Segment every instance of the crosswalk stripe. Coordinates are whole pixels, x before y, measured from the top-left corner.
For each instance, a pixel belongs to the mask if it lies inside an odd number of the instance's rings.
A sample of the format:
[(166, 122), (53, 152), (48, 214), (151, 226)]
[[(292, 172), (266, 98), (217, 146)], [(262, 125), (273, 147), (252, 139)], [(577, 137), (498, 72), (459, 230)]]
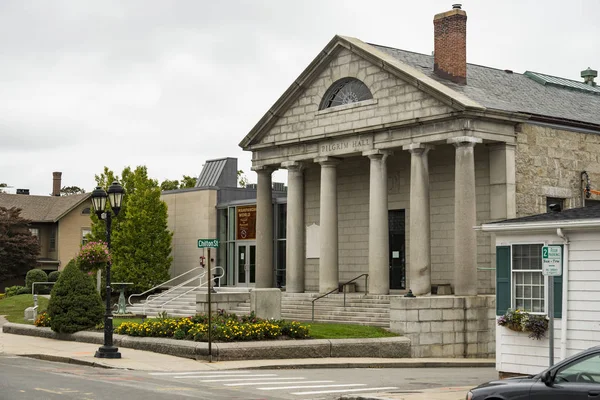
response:
[(354, 389), (336, 390), (314, 391), (293, 392), (292, 395), (306, 395), (321, 394), (336, 393), (347, 392), (372, 391), (391, 390), (400, 389), (397, 387), (380, 387), (378, 388), (364, 388)]
[(366, 386), (366, 384), (332, 384), (330, 385), (317, 385), (299, 386), (295, 386), (273, 387), (266, 387), (256, 388), (259, 390), (274, 390), (293, 389), (314, 388), (340, 387), (362, 386)]
[[(243, 386), (264, 385), (275, 384), (279, 385), (286, 384), (290, 384), (299, 383), (297, 382), (292, 381), (280, 382), (281, 381), (273, 382), (268, 382), (265, 381), (261, 382), (252, 382), (225, 384), (223, 385), (226, 386)], [(304, 381), (300, 382), (303, 384), (316, 383), (330, 383), (335, 381), (328, 380), (324, 380), (322, 381)], [(303, 378), (287, 378), (290, 379), (305, 379)]]
[[(237, 375), (230, 375), (226, 377), (228, 378), (233, 378), (228, 380), (235, 380), (234, 376), (235, 377), (261, 377), (278, 376), (275, 374), (241, 374)], [(206, 381), (202, 379), (209, 378), (218, 378), (222, 376), (220, 375), (213, 375), (209, 376), (206, 375), (202, 376), (174, 376), (175, 379), (193, 379), (195, 378), (203, 380), (203, 382), (207, 382)]]
[[(264, 378), (237, 378), (235, 379), (221, 379), (201, 380), (198, 382), (204, 383), (217, 382), (221, 382), (242, 381), (258, 381), (266, 379)], [(266, 378), (269, 380), (281, 380), (296, 379), (294, 378), (290, 378), (278, 377), (276, 378)], [(298, 378), (301, 379), (306, 379), (304, 378)]]
[(186, 372), (153, 372), (148, 374), (151, 375), (159, 376), (180, 375), (202, 375), (207, 374), (211, 375), (218, 374), (245, 374), (249, 372), (239, 371), (188, 371)]

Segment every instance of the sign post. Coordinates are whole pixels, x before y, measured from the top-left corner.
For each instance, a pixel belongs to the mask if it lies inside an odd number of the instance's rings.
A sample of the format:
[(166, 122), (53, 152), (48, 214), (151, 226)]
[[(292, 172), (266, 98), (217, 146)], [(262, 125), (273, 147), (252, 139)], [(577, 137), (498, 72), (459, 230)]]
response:
[(208, 253), (208, 258), (207, 263), (208, 267), (207, 271), (208, 275), (207, 287), (208, 297), (208, 348), (209, 362), (212, 362), (212, 334), (211, 303), (211, 284), (212, 280), (211, 261), (211, 248), (219, 248), (219, 239), (198, 239), (198, 248), (207, 249)]
[(553, 245), (542, 247), (542, 275), (548, 277), (548, 304), (547, 308), (549, 321), (548, 325), (549, 337), (549, 365), (550, 367), (554, 365), (554, 276), (560, 276), (562, 273), (562, 246)]

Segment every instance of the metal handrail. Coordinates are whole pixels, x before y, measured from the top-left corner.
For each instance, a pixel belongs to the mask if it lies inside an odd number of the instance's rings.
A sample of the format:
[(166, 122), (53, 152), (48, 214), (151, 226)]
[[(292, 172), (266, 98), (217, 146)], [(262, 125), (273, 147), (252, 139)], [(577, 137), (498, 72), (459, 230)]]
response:
[[(166, 301), (160, 305), (160, 308), (162, 308), (167, 304), (172, 301), (196, 289), (195, 287), (191, 287), (189, 290), (185, 291), (177, 296), (170, 299)], [(224, 275), (224, 270), (221, 266), (217, 266), (212, 268), (211, 267), (211, 272), (217, 270), (217, 268), (221, 269), (221, 275), (216, 276), (212, 274), (210, 274), (219, 279), (223, 277)], [(198, 277), (200, 278), (206, 275), (206, 271), (201, 275)], [(201, 281), (199, 287), (203, 287), (204, 285)], [(154, 300), (157, 298), (153, 299)]]
[(32, 285), (32, 295), (34, 303), (33, 312), (33, 320), (35, 321), (37, 318), (37, 313), (38, 307), (37, 296), (35, 293), (35, 285), (38, 284), (53, 285), (57, 283), (55, 282), (33, 282)]
[(366, 273), (358, 276), (349, 281), (346, 282), (339, 285), (338, 288), (332, 290), (312, 300), (312, 320), (314, 323), (314, 318), (315, 302), (320, 299), (327, 296), (337, 290), (339, 294), (340, 287), (342, 288), (343, 296), (343, 306), (346, 307), (346, 293), (343, 289), (343, 287), (350, 283), (351, 283), (360, 278), (365, 276), (365, 295), (369, 294), (368, 293), (368, 274)]
[[(155, 295), (150, 295), (146, 300), (143, 305), (143, 313), (145, 314), (146, 307), (150, 305), (158, 299), (164, 296), (173, 292), (178, 289), (195, 280), (198, 279), (200, 280), (198, 287), (202, 287), (204, 285), (202, 282), (202, 277), (206, 276), (207, 272), (205, 269), (202, 273), (178, 285), (173, 287), (166, 291)], [(167, 304), (172, 301), (177, 299), (190, 292), (196, 289), (195, 285), (187, 290), (157, 306), (161, 309)], [(221, 271), (221, 275), (214, 276), (220, 280), (223, 277), (225, 273), (224, 269), (220, 266), (215, 267), (211, 268), (211, 272), (216, 271), (218, 267)]]
[(189, 273), (198, 269), (204, 268), (202, 267), (196, 267), (179, 275), (152, 288), (145, 291), (145, 292), (138, 294), (133, 294), (129, 296), (128, 301), (129, 305), (133, 305), (131, 301), (132, 297), (137, 296), (142, 296), (155, 290), (162, 286), (179, 278)]
[[(193, 277), (167, 290), (167, 291), (152, 295), (149, 296), (143, 304), (143, 313), (145, 313), (146, 306), (150, 305), (150, 304), (163, 296), (167, 295), (184, 286), (191, 282), (202, 278), (206, 274), (204, 273)], [(195, 289), (196, 287), (192, 285), (191, 289)], [(163, 307), (159, 305), (159, 307)]]

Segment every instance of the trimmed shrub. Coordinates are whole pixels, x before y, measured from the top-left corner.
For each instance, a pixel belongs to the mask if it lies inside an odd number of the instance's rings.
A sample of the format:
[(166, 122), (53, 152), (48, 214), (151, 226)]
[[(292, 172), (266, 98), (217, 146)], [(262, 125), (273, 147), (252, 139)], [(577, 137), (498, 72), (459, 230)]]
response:
[(53, 271), (48, 274), (48, 282), (57, 282), (59, 278), (60, 274), (60, 271)]
[(96, 291), (92, 281), (89, 276), (82, 272), (78, 267), (76, 263), (69, 263), (62, 272), (57, 282), (54, 286), (51, 292), (51, 296), (48, 307), (48, 315), (50, 318), (50, 326), (53, 331), (60, 333), (72, 333), (93, 327), (102, 321), (104, 310), (100, 296)]
[(31, 290), (24, 286), (20, 286), (16, 285), (17, 286), (6, 287), (5, 290), (5, 296), (8, 297), (14, 296), (22, 294), (30, 294)]
[(33, 269), (29, 271), (28, 271), (26, 275), (26, 286), (30, 292), (32, 288), (32, 284), (36, 282), (47, 282), (48, 280), (48, 276), (45, 271), (38, 269)]

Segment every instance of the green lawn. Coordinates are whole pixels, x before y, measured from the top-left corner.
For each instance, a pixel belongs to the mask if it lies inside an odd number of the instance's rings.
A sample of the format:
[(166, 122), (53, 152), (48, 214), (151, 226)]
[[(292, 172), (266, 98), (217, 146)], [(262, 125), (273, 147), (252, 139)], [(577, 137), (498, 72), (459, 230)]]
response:
[[(26, 321), (24, 318), (24, 310), (28, 307), (33, 307), (33, 296), (30, 294), (24, 294), (22, 295), (13, 296), (6, 298), (0, 299), (0, 315), (5, 315), (9, 322), (25, 324), (33, 324), (33, 321)], [(47, 309), (48, 303), (48, 299), (39, 295), (38, 296), (38, 313)]]
[[(378, 327), (347, 324), (337, 324), (313, 322), (302, 322), (303, 325), (310, 325), (309, 331), (311, 338), (320, 339), (338, 339), (361, 338), (377, 338), (397, 336), (398, 335)], [(33, 299), (31, 294), (25, 294), (6, 298), (0, 299), (0, 315), (6, 315), (7, 320), (10, 322), (26, 324), (32, 324), (32, 321), (24, 321), (24, 310), (28, 307), (33, 306)], [(142, 318), (121, 318), (115, 317), (113, 321), (113, 327), (117, 327), (124, 322), (129, 322), (142, 323)], [(45, 297), (38, 296), (39, 312), (43, 311), (47, 309), (48, 301)]]
[(399, 336), (380, 327), (378, 327), (348, 324), (333, 324), (329, 323), (307, 322), (309, 323), (302, 323), (310, 326), (309, 332), (311, 337), (315, 339), (339, 339), (362, 338), (377, 338)]

